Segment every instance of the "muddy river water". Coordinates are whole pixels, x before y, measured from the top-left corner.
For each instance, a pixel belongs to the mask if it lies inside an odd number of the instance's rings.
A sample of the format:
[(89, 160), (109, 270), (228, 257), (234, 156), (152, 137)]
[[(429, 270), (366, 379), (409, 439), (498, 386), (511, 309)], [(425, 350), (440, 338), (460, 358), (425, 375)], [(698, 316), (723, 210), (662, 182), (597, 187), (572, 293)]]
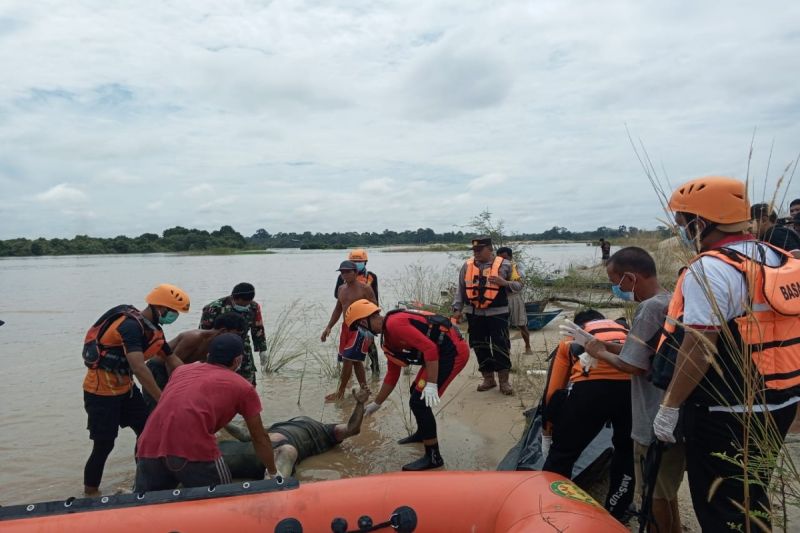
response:
[[(295, 336), (325, 357), (335, 358), (335, 343), (321, 344), (317, 339), (333, 305), (334, 270), (346, 254), (342, 251), (284, 251), (267, 255), (204, 256), (156, 255), (43, 257), (0, 260), (0, 318), (7, 323), (0, 328), (0, 506), (78, 496), (82, 488), (82, 469), (90, 450), (81, 386), (85, 371), (79, 354), (84, 334), (98, 316), (117, 303), (143, 304), (143, 297), (156, 283), (171, 282), (187, 290), (192, 300), (191, 312), (164, 329), (169, 339), (181, 331), (197, 327), (203, 304), (227, 294), (237, 281), (251, 281), (257, 288), (257, 300), (263, 307), (268, 337), (275, 328), (276, 318), (296, 301), (305, 310)], [(491, 392), (476, 394), (474, 360), (446, 393), (438, 417), (443, 456), (449, 469), (492, 469), (521, 434), (523, 421), (520, 400)], [(332, 451), (303, 462), (297, 469), (297, 478), (307, 481), (340, 478), (395, 470), (421, 453), (415, 446), (397, 446), (395, 440), (407, 434), (407, 381), (404, 377), (386, 407), (364, 422), (362, 433)], [(263, 417), (265, 424), (303, 414), (328, 422), (346, 420), (354, 404), (350, 399), (334, 404), (325, 404), (322, 397), (336, 385), (317, 358), (304, 357), (278, 373), (259, 377), (258, 389), (264, 405)], [(389, 309), (399, 300), (413, 297), (410, 280), (411, 272), (456, 278), (460, 255), (430, 252), (390, 253), (371, 249), (369, 267), (380, 276), (382, 305)], [(102, 488), (105, 494), (132, 487), (134, 434), (128, 428), (122, 431), (106, 467)], [(599, 249), (582, 244), (526, 246), (526, 252), (556, 267), (597, 262)], [(380, 385), (375, 377), (373, 391)]]

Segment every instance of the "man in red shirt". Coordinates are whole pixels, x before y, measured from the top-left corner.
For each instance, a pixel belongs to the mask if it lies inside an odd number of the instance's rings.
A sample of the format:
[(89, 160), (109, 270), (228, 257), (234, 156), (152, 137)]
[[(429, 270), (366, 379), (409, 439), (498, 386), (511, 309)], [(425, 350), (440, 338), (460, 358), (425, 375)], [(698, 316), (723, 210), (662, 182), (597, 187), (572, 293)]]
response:
[(191, 487), (231, 483), (231, 476), (217, 445), (215, 434), (237, 414), (241, 414), (245, 421), (256, 453), (270, 475), (277, 475), (271, 443), (262, 425), (260, 399), (251, 384), (236, 372), (243, 359), (244, 345), (240, 336), (229, 332), (215, 338), (210, 344), (207, 362), (182, 365), (175, 369), (155, 409), (149, 418), (137, 446), (137, 466), (135, 486), (137, 492), (172, 489), (180, 483), (185, 487)]
[(380, 309), (372, 302), (363, 299), (354, 302), (348, 307), (344, 321), (349, 328), (359, 330), (362, 335), (369, 336), (381, 333), (382, 349), (388, 360), (387, 372), (380, 390), (374, 401), (365, 407), (367, 416), (377, 411), (396, 386), (402, 367), (415, 364), (422, 366), (411, 387), (409, 405), (417, 423), (417, 431), (412, 435), (400, 440), (399, 444), (422, 442), (425, 447), (425, 455), (419, 459), (403, 466), (403, 471), (418, 471), (441, 467), (444, 463), (439, 451), (435, 417), (431, 408), (440, 404), (440, 396), (455, 377), (464, 367), (469, 357), (469, 347), (458, 330), (447, 318), (424, 311), (396, 310), (388, 312), (385, 317), (380, 315)]

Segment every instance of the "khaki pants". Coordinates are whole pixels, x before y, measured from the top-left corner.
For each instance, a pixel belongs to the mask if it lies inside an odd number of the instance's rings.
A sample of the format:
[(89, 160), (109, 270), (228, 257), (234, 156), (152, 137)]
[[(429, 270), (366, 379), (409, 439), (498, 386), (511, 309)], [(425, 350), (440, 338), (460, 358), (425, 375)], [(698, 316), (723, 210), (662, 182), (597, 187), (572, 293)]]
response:
[[(686, 468), (686, 461), (684, 444), (680, 443), (672, 445), (663, 451), (652, 498), (671, 501), (677, 500), (679, 488), (683, 479)], [(642, 466), (648, 450), (647, 446), (634, 441), (634, 458), (637, 493), (637, 500), (641, 499), (644, 486), (644, 475)]]

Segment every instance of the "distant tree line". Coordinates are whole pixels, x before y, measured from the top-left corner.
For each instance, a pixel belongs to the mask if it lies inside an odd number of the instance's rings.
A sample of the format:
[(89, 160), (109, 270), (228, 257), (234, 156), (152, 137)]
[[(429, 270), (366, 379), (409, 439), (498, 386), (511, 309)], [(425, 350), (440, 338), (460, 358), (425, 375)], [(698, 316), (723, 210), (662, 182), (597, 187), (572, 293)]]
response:
[[(261, 228), (249, 237), (245, 237), (227, 224), (217, 230), (210, 232), (202, 230), (184, 228), (179, 226), (165, 230), (161, 235), (145, 233), (136, 237), (119, 236), (111, 238), (96, 238), (81, 234), (71, 239), (19, 239), (0, 240), (0, 257), (19, 256), (107, 254), (185, 252), (196, 253), (219, 251), (241, 251), (271, 248), (329, 249), (342, 249), (360, 246), (384, 246), (397, 245), (414, 246), (432, 244), (449, 244), (468, 243), (477, 233), (473, 231), (462, 231), (438, 233), (428, 227), (398, 232), (387, 229), (380, 233), (374, 232), (289, 233), (281, 232), (272, 234)], [(573, 232), (563, 227), (555, 227), (540, 233), (526, 233), (507, 235), (505, 240), (551, 241), (592, 241), (600, 238), (615, 239), (630, 237), (642, 237), (665, 238), (671, 236), (668, 228), (661, 226), (654, 230), (644, 230), (634, 227), (620, 226), (616, 228), (600, 227), (593, 231)]]

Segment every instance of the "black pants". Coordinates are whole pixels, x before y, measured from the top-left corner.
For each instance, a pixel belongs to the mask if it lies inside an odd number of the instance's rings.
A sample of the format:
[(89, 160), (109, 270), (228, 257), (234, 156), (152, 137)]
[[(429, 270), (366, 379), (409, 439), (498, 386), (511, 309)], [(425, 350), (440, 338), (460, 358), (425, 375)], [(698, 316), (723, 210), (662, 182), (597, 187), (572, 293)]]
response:
[[(744, 428), (741, 413), (709, 412), (704, 406), (688, 405), (684, 409), (684, 428), (686, 439), (686, 456), (690, 490), (695, 513), (702, 530), (712, 532), (733, 530), (728, 524), (740, 525), (743, 532), (745, 516), (731, 501), (742, 503), (744, 499), (743, 471), (741, 466), (716, 455), (722, 453), (733, 459), (741, 454)], [(780, 443), (784, 439), (797, 411), (797, 404), (770, 412), (771, 417), (763, 413), (754, 413), (750, 432), (761, 433), (767, 420), (771, 418), (770, 425), (775, 438), (780, 437)], [(749, 488), (750, 510), (757, 511), (760, 518), (769, 528), (770, 520), (763, 516), (763, 509), (769, 509), (769, 500), (765, 488), (769, 483), (773, 469), (768, 465), (758, 471), (751, 471)], [(776, 450), (762, 450), (763, 440), (751, 437), (748, 456), (750, 465), (760, 464), (766, 454), (778, 452)], [(709, 491), (718, 479), (722, 480), (708, 502)], [(751, 530), (760, 530), (756, 525), (751, 523)]]
[(631, 438), (631, 392), (629, 380), (594, 380), (574, 383), (559, 415), (558, 423), (554, 425), (552, 446), (542, 469), (571, 478), (574, 464), (588, 444), (596, 437), (606, 423), (610, 421), (613, 428), (612, 441), (614, 448), (610, 469), (610, 482), (605, 507), (615, 518), (621, 519), (633, 499), (635, 484), (633, 453), (633, 442)]
[(173, 456), (159, 458), (141, 458), (137, 460), (135, 487), (135, 492), (144, 492), (175, 489), (180, 483), (184, 487), (191, 487), (214, 486), (232, 482), (231, 474), (222, 456), (213, 461), (189, 461), (185, 458)]
[(469, 344), (474, 351), (478, 360), (479, 372), (493, 372), (511, 369), (509, 327), (509, 314), (505, 313), (491, 316), (481, 316), (467, 313)]
[(99, 487), (107, 458), (111, 452), (120, 427), (131, 427), (138, 437), (143, 430), (148, 414), (145, 404), (140, 391), (134, 384), (130, 392), (119, 396), (101, 396), (84, 391), (84, 403), (88, 418), (87, 427), (90, 433), (90, 438), (93, 442), (93, 449), (86, 463), (84, 471), (84, 484), (89, 487)]

